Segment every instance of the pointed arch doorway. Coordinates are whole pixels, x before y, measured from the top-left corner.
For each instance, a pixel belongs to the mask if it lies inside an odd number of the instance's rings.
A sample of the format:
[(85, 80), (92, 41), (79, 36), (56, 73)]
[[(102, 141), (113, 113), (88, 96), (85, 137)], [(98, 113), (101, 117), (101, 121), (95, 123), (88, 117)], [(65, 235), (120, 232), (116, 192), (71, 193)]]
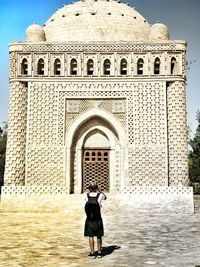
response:
[(109, 141), (106, 135), (100, 131), (96, 129), (89, 133), (89, 136), (86, 136), (86, 137), (83, 148), (83, 152), (82, 173), (83, 173), (82, 178), (82, 190), (83, 192), (87, 191), (88, 187), (91, 182), (96, 182), (98, 185), (100, 190), (102, 191), (109, 192), (110, 186), (110, 146)]
[[(118, 192), (122, 190), (125, 178), (125, 173), (126, 151), (125, 147), (126, 141), (126, 135), (120, 123), (112, 116), (108, 113), (98, 109), (92, 109), (78, 117), (71, 126), (66, 135), (66, 166), (66, 183), (69, 189), (69, 193), (83, 193), (86, 189), (88, 182), (92, 179), (88, 179), (87, 172), (90, 172), (93, 179), (101, 179), (96, 182), (101, 184), (102, 188), (101, 190), (112, 192)], [(107, 166), (99, 168), (104, 173), (103, 180), (102, 175), (96, 168), (96, 173), (94, 176), (94, 168), (89, 167), (87, 170), (85, 165), (86, 161), (96, 162), (97, 167), (99, 162), (106, 162)], [(89, 160), (85, 160), (88, 155), (86, 152), (95, 152), (95, 158), (94, 154), (90, 154)], [(104, 152), (108, 152), (108, 160), (105, 159), (106, 155)], [(101, 160), (99, 152), (103, 152)], [(84, 172), (86, 172), (86, 176), (84, 176)]]

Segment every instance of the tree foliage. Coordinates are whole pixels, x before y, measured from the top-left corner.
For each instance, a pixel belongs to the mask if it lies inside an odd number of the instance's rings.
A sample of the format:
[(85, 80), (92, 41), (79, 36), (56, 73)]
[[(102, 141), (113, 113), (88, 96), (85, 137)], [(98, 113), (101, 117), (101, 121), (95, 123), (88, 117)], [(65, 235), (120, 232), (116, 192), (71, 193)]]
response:
[(4, 171), (5, 165), (6, 148), (7, 136), (7, 124), (8, 123), (4, 122), (4, 126), (1, 128), (0, 126), (0, 186), (4, 185), (3, 184)]
[(195, 194), (196, 193), (200, 193), (200, 111), (198, 110), (197, 112), (196, 119), (198, 123), (197, 129), (195, 135), (193, 139), (192, 140), (191, 138), (189, 143), (192, 149), (189, 154), (189, 175), (192, 186), (193, 185)]

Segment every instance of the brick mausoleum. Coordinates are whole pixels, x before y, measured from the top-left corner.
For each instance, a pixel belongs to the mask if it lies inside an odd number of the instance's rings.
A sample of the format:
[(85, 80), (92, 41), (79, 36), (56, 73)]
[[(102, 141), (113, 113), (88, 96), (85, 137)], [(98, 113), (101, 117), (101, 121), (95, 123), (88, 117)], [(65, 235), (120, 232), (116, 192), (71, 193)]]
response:
[(10, 43), (10, 91), (9, 126), (4, 185), (2, 189), (2, 201), (5, 203), (14, 198), (22, 196), (24, 200), (37, 196), (77, 194), (85, 192), (90, 181), (97, 181), (101, 189), (113, 195), (119, 194), (136, 206), (145, 207), (149, 204), (193, 212), (192, 189), (188, 187), (187, 135), (185, 92), (186, 70), (186, 41), (169, 40), (168, 28), (159, 22), (151, 25), (133, 8), (125, 4), (111, 0), (84, 0), (62, 7), (49, 18), (44, 27), (34, 24), (27, 28), (25, 40)]

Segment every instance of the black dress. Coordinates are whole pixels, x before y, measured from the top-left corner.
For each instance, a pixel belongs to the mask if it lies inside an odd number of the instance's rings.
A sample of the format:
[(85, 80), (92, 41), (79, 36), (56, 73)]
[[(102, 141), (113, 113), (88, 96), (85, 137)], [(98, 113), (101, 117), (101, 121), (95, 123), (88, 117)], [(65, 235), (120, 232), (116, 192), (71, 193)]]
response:
[[(96, 209), (94, 213), (93, 211), (94, 216), (91, 216), (89, 211), (89, 213), (88, 214), (87, 209), (85, 205), (85, 209), (87, 216), (85, 223), (84, 233), (84, 237), (85, 236), (93, 237), (96, 236), (99, 238), (100, 238), (104, 235), (104, 231), (103, 222), (101, 215), (100, 207), (98, 202), (98, 198), (100, 194), (98, 192), (97, 196), (89, 196), (89, 194), (87, 194), (88, 198), (88, 202), (90, 202), (94, 204), (96, 202), (98, 206), (99, 207), (93, 209)], [(96, 205), (92, 205), (93, 207)], [(86, 204), (87, 206), (87, 203)]]

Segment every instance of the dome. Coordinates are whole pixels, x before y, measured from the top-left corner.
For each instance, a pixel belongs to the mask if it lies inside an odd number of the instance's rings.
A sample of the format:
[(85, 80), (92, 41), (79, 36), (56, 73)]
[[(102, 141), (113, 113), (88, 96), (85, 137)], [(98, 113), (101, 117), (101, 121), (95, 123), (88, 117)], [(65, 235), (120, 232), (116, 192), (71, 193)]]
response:
[(125, 4), (111, 0), (83, 0), (63, 7), (53, 14), (46, 23), (44, 28), (47, 42), (81, 42), (104, 41), (112, 42), (127, 41), (144, 41), (148, 39), (150, 30), (150, 26), (147, 22), (137, 11)]
[(27, 28), (26, 33), (26, 41), (29, 42), (39, 42), (44, 41), (46, 40), (45, 35), (44, 29), (39, 25), (36, 23), (31, 25)]
[(168, 40), (169, 38), (169, 34), (168, 27), (165, 25), (159, 22), (156, 23), (151, 26), (150, 34), (149, 38), (153, 40)]

